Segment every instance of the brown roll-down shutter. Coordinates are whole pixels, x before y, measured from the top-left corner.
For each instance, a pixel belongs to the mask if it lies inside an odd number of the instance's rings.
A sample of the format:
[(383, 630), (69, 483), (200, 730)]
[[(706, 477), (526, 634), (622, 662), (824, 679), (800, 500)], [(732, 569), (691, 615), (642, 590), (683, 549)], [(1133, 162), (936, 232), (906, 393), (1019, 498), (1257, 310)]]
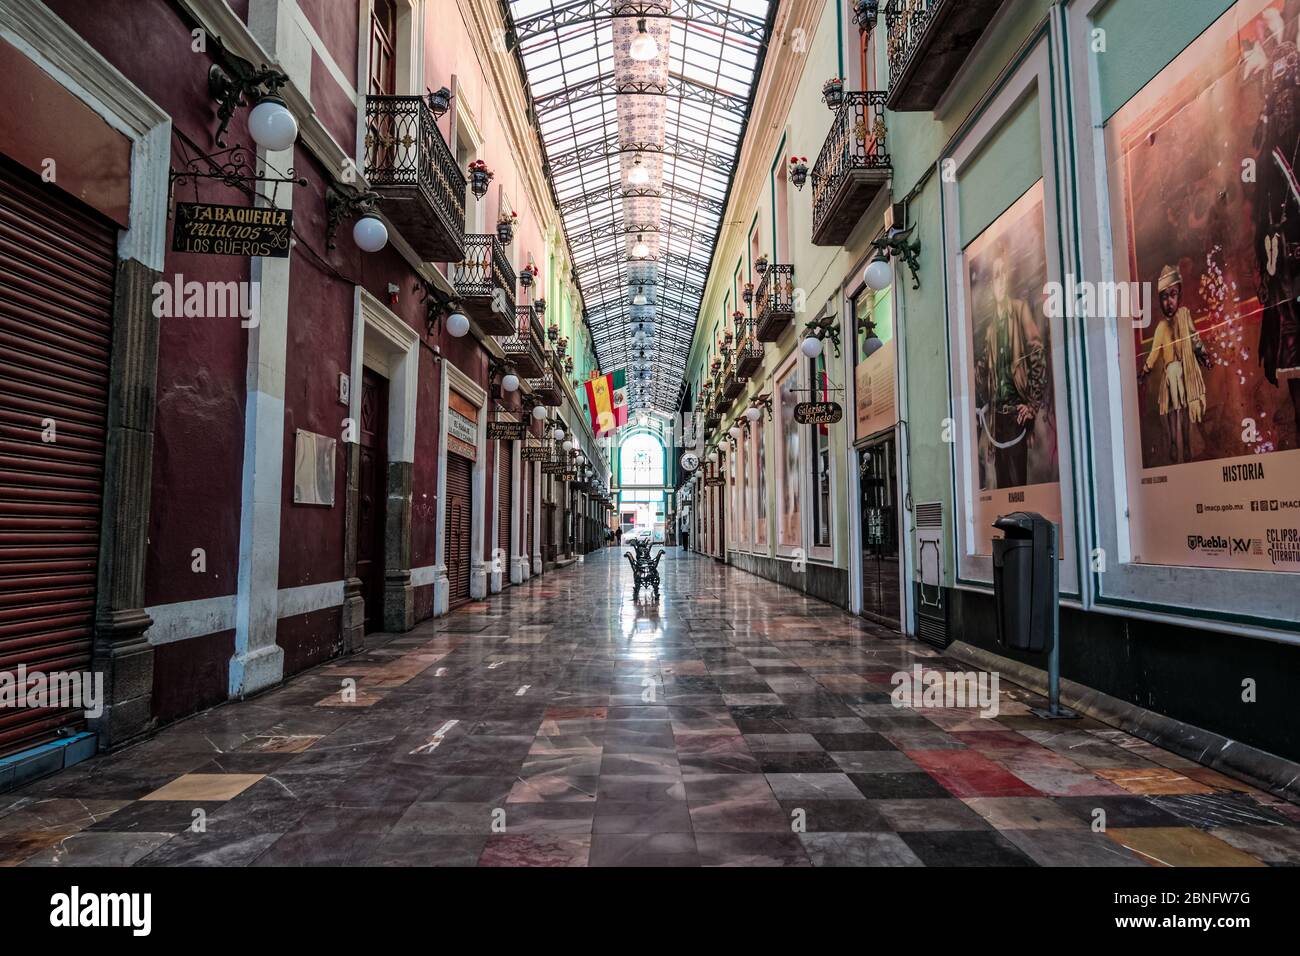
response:
[(472, 461), (458, 455), (448, 452), (447, 461), (445, 524), (446, 528), (445, 557), (449, 584), (449, 606), (454, 607), (470, 599), (472, 490)]
[(497, 546), (502, 553), (501, 582), (503, 586), (509, 585), (510, 581), (512, 493), (512, 442), (501, 440), (498, 444), (498, 525)]
[[(40, 672), (88, 672), (90, 666), (105, 455), (116, 227), (25, 171), (0, 159), (0, 672), (14, 673), (20, 664)], [(81, 710), (0, 708), (0, 756), (47, 742), (82, 722)]]

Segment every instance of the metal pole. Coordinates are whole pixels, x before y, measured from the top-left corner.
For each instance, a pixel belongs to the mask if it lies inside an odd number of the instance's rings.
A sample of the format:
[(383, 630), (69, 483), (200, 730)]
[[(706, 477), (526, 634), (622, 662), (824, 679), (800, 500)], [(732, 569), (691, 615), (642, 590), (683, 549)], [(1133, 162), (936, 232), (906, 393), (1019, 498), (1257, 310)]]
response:
[(1059, 532), (1056, 524), (1052, 522), (1050, 526), (1049, 543), (1049, 558), (1051, 569), (1052, 586), (1051, 590), (1053, 605), (1049, 616), (1051, 630), (1048, 663), (1048, 690), (1049, 706), (1047, 710), (1033, 709), (1035, 715), (1049, 719), (1074, 719), (1080, 717), (1077, 713), (1060, 705), (1059, 698), (1060, 669), (1059, 662), (1060, 622), (1059, 559)]

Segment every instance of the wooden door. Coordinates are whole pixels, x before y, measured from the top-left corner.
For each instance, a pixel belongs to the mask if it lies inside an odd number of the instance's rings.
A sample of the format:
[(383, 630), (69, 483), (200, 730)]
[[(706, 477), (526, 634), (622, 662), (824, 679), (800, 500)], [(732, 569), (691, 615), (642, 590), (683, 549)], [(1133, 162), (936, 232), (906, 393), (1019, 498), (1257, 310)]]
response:
[(453, 453), (447, 453), (447, 467), (445, 523), (446, 527), (445, 556), (449, 588), (449, 607), (454, 608), (470, 599), (472, 488), (472, 461)]
[(365, 604), (365, 631), (381, 630), (383, 622), (384, 559), (386, 514), (388, 381), (375, 371), (365, 367), (362, 379), (360, 430), (360, 454), (358, 480), (358, 521), (357, 574), (362, 583), (362, 593)]

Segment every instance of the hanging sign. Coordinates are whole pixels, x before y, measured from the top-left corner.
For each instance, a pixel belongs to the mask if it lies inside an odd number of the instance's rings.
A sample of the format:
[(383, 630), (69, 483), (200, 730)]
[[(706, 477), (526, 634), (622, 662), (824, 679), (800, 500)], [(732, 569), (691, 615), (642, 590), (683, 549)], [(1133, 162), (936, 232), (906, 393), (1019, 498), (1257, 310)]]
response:
[(527, 423), (519, 421), (497, 420), (487, 422), (487, 440), (521, 441), (525, 438), (527, 431)]
[(705, 478), (704, 484), (709, 487), (723, 486), (724, 480), (723, 476), (719, 474), (720, 475), (712, 475)]
[(549, 450), (545, 444), (537, 444), (529, 443), (524, 445), (521, 451), (521, 460), (528, 461), (546, 461), (549, 456)]
[(828, 401), (817, 401), (815, 402), (801, 402), (796, 404), (794, 411), (795, 420), (801, 424), (831, 424), (839, 422), (844, 414), (840, 403)]
[(178, 202), (175, 207), (175, 222), (173, 230), (173, 251), (205, 254), (288, 258), (292, 225), (292, 210), (273, 207), (250, 207), (222, 204)]

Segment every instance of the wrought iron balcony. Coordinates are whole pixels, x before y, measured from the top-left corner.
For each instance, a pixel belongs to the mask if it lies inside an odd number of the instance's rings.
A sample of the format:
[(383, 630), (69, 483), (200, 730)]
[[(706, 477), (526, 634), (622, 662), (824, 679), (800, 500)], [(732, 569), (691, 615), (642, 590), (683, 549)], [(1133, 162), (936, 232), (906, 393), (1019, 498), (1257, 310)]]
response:
[(515, 368), (518, 375), (529, 378), (542, 375), (544, 363), (544, 334), (532, 305), (516, 306), (516, 327), (514, 335), (498, 337), (498, 341), (505, 353), (507, 359)]
[(366, 106), (365, 175), (372, 188), (384, 198), (383, 211), (424, 261), (455, 262), (464, 257), (466, 180), (423, 97), (416, 96), (368, 96)]
[(889, 64), (890, 89), (887, 106), (894, 111), (930, 111), (934, 108), (1005, 0), (892, 0), (885, 14), (887, 55)]
[(715, 399), (711, 396), (704, 405), (702, 410), (703, 418), (703, 429), (707, 431), (717, 427), (720, 423), (721, 417), (716, 405)]
[(470, 234), (465, 237), (465, 251), (463, 260), (456, 266), (454, 282), (457, 295), (467, 315), (474, 320), (485, 333), (493, 335), (510, 335), (514, 333), (516, 302), (515, 291), (516, 275), (506, 256), (498, 237), (494, 234)]
[(789, 264), (770, 264), (763, 276), (755, 296), (755, 312), (756, 334), (759, 341), (765, 342), (776, 341), (790, 325), (794, 316), (794, 297), (793, 266)]
[(559, 385), (560, 380), (555, 369), (554, 358), (554, 353), (549, 350), (544, 350), (541, 371), (537, 377), (529, 379), (530, 385), (536, 398), (545, 405), (558, 408), (562, 403), (562, 397)]
[(885, 93), (876, 91), (847, 92), (811, 172), (813, 221), (812, 243), (821, 246), (838, 246), (843, 244), (881, 188), (887, 183), (891, 173), (891, 159), (886, 147), (886, 128), (884, 119)]
[(738, 375), (749, 379), (761, 371), (765, 356), (763, 343), (755, 337), (752, 319), (741, 323), (737, 328), (738, 342), (736, 357), (736, 370)]
[(747, 384), (747, 379), (739, 374), (734, 366), (728, 371), (723, 384), (723, 396), (729, 406), (744, 390)]

